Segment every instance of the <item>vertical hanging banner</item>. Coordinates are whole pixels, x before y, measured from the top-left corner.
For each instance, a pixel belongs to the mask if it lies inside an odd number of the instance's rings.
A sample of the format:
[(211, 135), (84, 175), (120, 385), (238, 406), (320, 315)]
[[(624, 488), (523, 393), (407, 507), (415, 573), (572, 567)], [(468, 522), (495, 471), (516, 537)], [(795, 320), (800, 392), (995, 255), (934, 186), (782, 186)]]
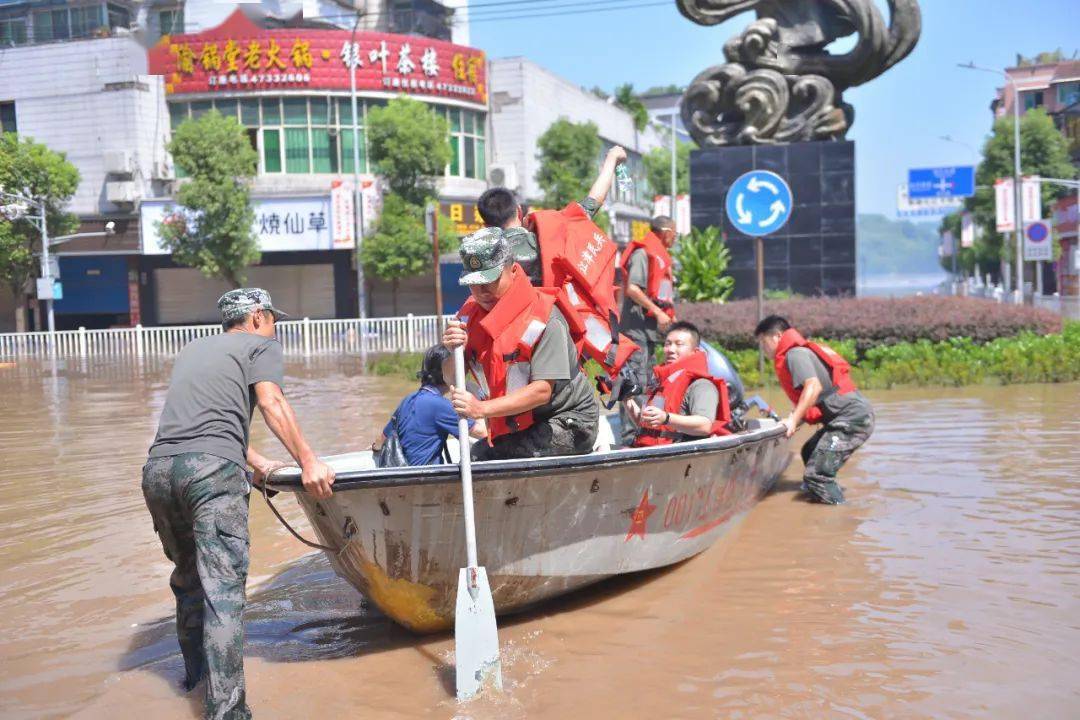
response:
[(975, 232), (975, 227), (972, 214), (969, 212), (963, 212), (961, 218), (961, 239), (960, 244), (962, 248), (970, 248), (974, 246)]
[(954, 254), (954, 250), (955, 242), (953, 233), (950, 231), (944, 231), (941, 236), (941, 249), (940, 256), (950, 256)]
[(1021, 188), (1021, 201), (1022, 223), (1026, 226), (1027, 224), (1042, 220), (1041, 193), (1041, 185), (1039, 176), (1026, 176), (1022, 179)]
[(1016, 230), (1015, 209), (1014, 182), (1011, 178), (995, 180), (995, 189), (996, 230), (1000, 233), (1011, 232)]
[(332, 243), (334, 249), (350, 249), (355, 247), (355, 222), (353, 189), (351, 184), (336, 179), (331, 185), (331, 201)]

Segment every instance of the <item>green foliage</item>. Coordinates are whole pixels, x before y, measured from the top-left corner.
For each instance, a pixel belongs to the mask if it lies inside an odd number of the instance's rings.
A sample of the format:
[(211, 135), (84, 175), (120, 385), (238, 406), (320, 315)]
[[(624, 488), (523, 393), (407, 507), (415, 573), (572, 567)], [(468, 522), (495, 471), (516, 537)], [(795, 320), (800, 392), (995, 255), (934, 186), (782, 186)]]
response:
[(767, 288), (763, 290), (763, 299), (767, 301), (777, 301), (793, 299), (800, 296), (790, 290), (786, 289), (771, 289)]
[(914, 223), (906, 220), (894, 221), (881, 214), (859, 214), (856, 218), (856, 235), (859, 260), (867, 275), (877, 275), (897, 273), (933, 273), (938, 269), (939, 259), (937, 252), (939, 235), (930, 223)]
[(184, 121), (175, 131), (168, 148), (178, 166), (183, 167), (189, 178), (180, 187), (177, 197), (179, 208), (167, 214), (158, 224), (163, 246), (170, 251), (176, 262), (198, 269), (206, 276), (221, 278), (237, 288), (244, 282), (244, 268), (259, 261), (260, 256), (256, 234), (252, 228), (255, 218), (250, 199), (250, 182), (257, 169), (258, 156), (250, 143), (245, 130), (236, 119), (212, 111), (197, 119)]
[(445, 118), (436, 115), (429, 104), (400, 95), (383, 106), (368, 110), (367, 137), (370, 156), (379, 173), (384, 176), (391, 191), (412, 204), (422, 206), (427, 198), (434, 195), (434, 177), (442, 175), (451, 157), (448, 126)]
[(653, 86), (640, 93), (638, 97), (648, 97), (683, 93), (685, 88), (676, 84), (670, 84), (662, 86)]
[(731, 255), (721, 238), (719, 228), (713, 226), (702, 229), (693, 228), (690, 236), (682, 238), (673, 250), (673, 255), (678, 265), (677, 284), (680, 299), (687, 302), (722, 302), (731, 294), (734, 284), (734, 278), (724, 275)]
[(544, 193), (544, 206), (554, 208), (562, 208), (571, 202), (583, 199), (589, 191), (602, 145), (595, 122), (577, 123), (561, 118), (550, 126), (537, 141), (540, 168), (536, 176), (537, 181)]
[(614, 98), (616, 104), (631, 115), (636, 129), (640, 131), (644, 130), (648, 124), (649, 120), (649, 115), (647, 109), (638, 96), (634, 94), (632, 83), (626, 83), (615, 88)]
[(361, 258), (365, 268), (380, 278), (391, 280), (418, 275), (432, 266), (432, 246), (425, 227), (422, 207), (410, 203), (397, 194), (390, 194), (385, 197), (383, 208), (374, 234), (363, 242), (361, 253)]
[[(994, 191), (993, 187), (996, 179), (1012, 177), (1014, 170), (1014, 119), (1010, 116), (995, 120), (992, 134), (983, 146), (983, 159), (976, 170), (976, 194), (965, 201), (965, 208), (974, 213), (974, 218), (982, 233), (976, 240), (972, 253), (982, 272), (997, 272), (997, 264), (1003, 256), (1008, 259), (1014, 255), (1013, 235), (1005, 239), (996, 230)], [(1044, 110), (1040, 108), (1027, 111), (1021, 118), (1021, 174), (1057, 178), (1074, 178), (1076, 171), (1069, 158), (1067, 141)], [(1041, 185), (1043, 217), (1048, 217), (1049, 204), (1069, 191), (1067, 187), (1047, 183)], [(959, 220), (950, 221), (958, 228)], [(960, 260), (964, 261), (965, 255), (961, 253)]]
[[(77, 188), (81, 176), (75, 166), (66, 160), (65, 154), (52, 151), (45, 146), (13, 133), (2, 133), (0, 137), (0, 189), (32, 198), (45, 201), (47, 222), (50, 238), (74, 232), (78, 226), (76, 215), (64, 211), (64, 206)], [(0, 216), (0, 280), (7, 284), (17, 298), (21, 301), (23, 288), (31, 278), (36, 276), (38, 263), (33, 254), (35, 249), (40, 247), (40, 230), (34, 222), (25, 218), (10, 220)], [(38, 209), (30, 206), (28, 214), (37, 215)], [(0, 204), (10, 204), (10, 199), (0, 198)]]
[(379, 376), (393, 376), (413, 380), (417, 379), (417, 373), (422, 364), (423, 354), (419, 353), (398, 352), (398, 353), (379, 355), (369, 361), (366, 368), (368, 374)]
[[(660, 195), (669, 195), (671, 180), (671, 157), (670, 144), (655, 148), (643, 156), (647, 180), (654, 193)], [(689, 156), (694, 144), (677, 140), (676, 151), (676, 190), (677, 194), (689, 193)]]

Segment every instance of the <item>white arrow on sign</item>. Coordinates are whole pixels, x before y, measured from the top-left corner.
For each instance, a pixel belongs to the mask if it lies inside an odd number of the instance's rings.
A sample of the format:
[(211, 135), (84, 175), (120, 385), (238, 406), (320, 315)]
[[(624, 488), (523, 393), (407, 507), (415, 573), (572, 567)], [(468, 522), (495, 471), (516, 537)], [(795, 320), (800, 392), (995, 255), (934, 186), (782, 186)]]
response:
[(736, 198), (736, 211), (738, 215), (738, 224), (748, 224), (752, 222), (753, 218), (752, 214), (746, 211), (743, 206), (744, 197), (744, 193), (739, 193)]
[(784, 204), (781, 200), (775, 200), (770, 207), (771, 215), (767, 219), (759, 223), (759, 227), (766, 227), (774, 222), (785, 212), (786, 208)]
[(761, 180), (755, 176), (749, 180), (747, 186), (750, 191), (756, 193), (762, 188), (767, 188), (773, 195), (779, 195), (779, 189), (772, 183), (767, 181)]

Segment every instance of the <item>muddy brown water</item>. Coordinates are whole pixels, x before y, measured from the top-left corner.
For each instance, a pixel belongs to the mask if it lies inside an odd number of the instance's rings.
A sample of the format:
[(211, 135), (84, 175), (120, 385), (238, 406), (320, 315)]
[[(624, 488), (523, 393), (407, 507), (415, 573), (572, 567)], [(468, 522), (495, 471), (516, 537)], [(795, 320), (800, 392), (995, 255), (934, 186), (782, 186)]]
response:
[[(325, 560), (290, 538), (257, 497), (252, 499), (252, 554), (246, 652), (249, 699), (257, 718), (591, 718), (930, 717), (1062, 718), (1080, 716), (1080, 384), (871, 392), (878, 414), (877, 434), (843, 472), (850, 504), (833, 509), (797, 500), (798, 461), (737, 529), (709, 551), (674, 568), (609, 582), (501, 623), (505, 693), (459, 706), (452, 698), (452, 639), (446, 635), (417, 638), (386, 621), (330, 570)], [(0, 371), (0, 716), (8, 717), (198, 718), (200, 699), (177, 690), (183, 669), (172, 628), (168, 570), (140, 495), (139, 474), (165, 393), (169, 364), (87, 366), (71, 363), (22, 363)], [(367, 446), (409, 383), (360, 375), (357, 360), (289, 364), (288, 393), (316, 450), (327, 455)], [(260, 420), (252, 433), (258, 446), (281, 455)], [(282, 502), (290, 519), (307, 527), (298, 506)]]

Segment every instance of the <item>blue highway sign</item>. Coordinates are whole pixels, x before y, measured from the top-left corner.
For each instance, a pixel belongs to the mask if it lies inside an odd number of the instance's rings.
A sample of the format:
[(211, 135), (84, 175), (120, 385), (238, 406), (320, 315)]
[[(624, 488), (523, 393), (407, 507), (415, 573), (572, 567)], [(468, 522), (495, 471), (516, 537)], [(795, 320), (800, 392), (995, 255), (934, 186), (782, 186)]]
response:
[(968, 197), (975, 195), (975, 178), (974, 167), (970, 166), (949, 167), (914, 169), (908, 169), (908, 195), (910, 199)]
[(782, 177), (770, 171), (756, 170), (741, 175), (729, 189), (726, 198), (726, 210), (729, 220), (736, 229), (748, 236), (764, 236), (775, 232), (785, 225), (792, 213), (793, 199), (790, 188)]

